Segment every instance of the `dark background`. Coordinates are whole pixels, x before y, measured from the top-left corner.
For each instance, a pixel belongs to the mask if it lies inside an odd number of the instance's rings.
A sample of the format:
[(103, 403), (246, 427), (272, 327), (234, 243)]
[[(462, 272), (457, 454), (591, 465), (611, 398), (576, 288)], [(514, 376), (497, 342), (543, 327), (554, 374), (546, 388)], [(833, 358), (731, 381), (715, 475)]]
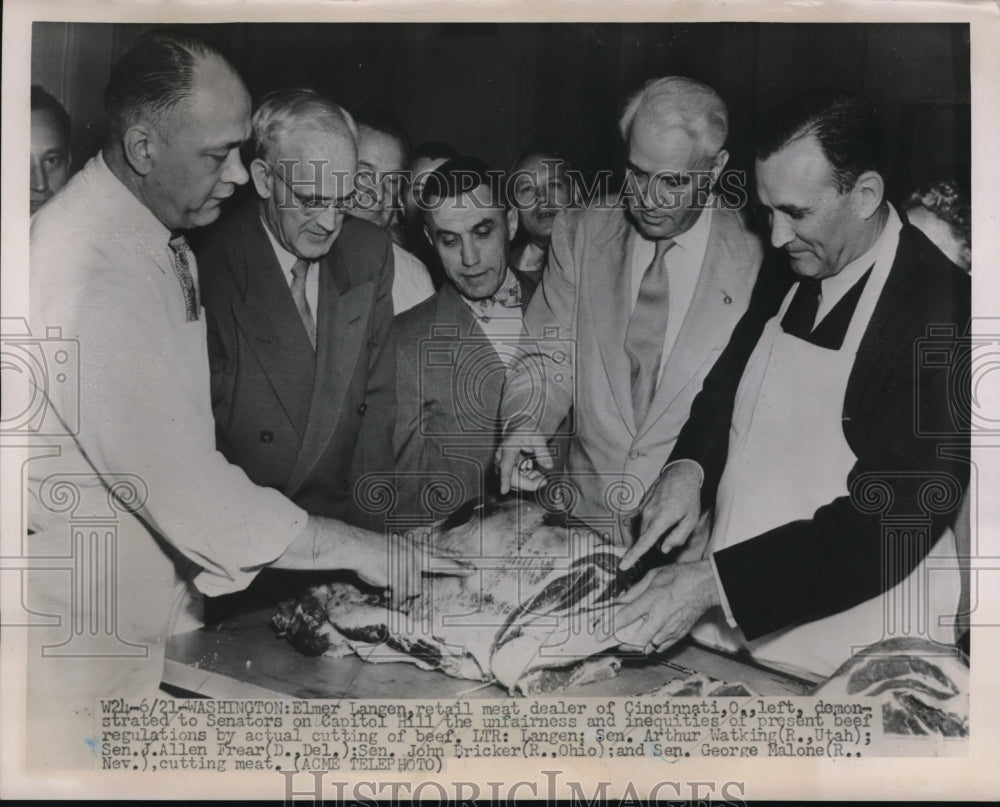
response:
[[(625, 99), (648, 78), (676, 73), (699, 79), (716, 88), (731, 108), (730, 167), (745, 169), (752, 167), (752, 132), (759, 118), (789, 94), (806, 89), (842, 89), (865, 97), (877, 110), (887, 132), (893, 156), (888, 179), (892, 199), (931, 179), (953, 178), (968, 192), (970, 177), (970, 123), (969, 30), (967, 24), (777, 24), (773, 23), (529, 24), (365, 24), (266, 24), (181, 25), (217, 45), (241, 71), (254, 98), (280, 86), (313, 86), (346, 106), (375, 105), (393, 110), (409, 128), (415, 142), (439, 138), (505, 169), (522, 150), (543, 146), (564, 152), (586, 173), (605, 168), (621, 172), (625, 153), (615, 127)], [(76, 167), (98, 150), (103, 136), (102, 93), (112, 65), (150, 24), (34, 23), (31, 77), (63, 101), (73, 120)]]

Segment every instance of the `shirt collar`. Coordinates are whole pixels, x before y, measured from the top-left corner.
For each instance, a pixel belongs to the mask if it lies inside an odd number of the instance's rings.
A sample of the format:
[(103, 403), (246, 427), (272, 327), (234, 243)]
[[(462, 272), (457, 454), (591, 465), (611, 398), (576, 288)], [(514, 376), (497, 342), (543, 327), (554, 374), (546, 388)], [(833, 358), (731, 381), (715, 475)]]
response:
[[(261, 222), (275, 253), (280, 266), (284, 274), (287, 278), (291, 278), (292, 267), (300, 259), (281, 245), (272, 232), (266, 221), (262, 215)], [(310, 267), (315, 262), (310, 262)]]
[[(689, 229), (673, 238), (674, 249), (678, 248), (693, 255), (698, 254), (703, 254), (707, 246), (711, 225), (714, 197), (711, 197), (696, 221)], [(634, 227), (633, 230), (640, 239), (650, 245), (655, 247), (655, 242), (646, 238)]]
[(824, 296), (833, 299), (839, 299), (869, 270), (876, 261), (885, 239), (891, 234), (897, 236), (902, 226), (901, 218), (890, 203), (887, 219), (882, 231), (868, 250), (863, 254), (850, 262), (837, 274), (823, 279), (820, 286), (821, 292)]
[(493, 295), (481, 300), (472, 300), (459, 293), (459, 295), (477, 317), (481, 318), (488, 315), (496, 304), (496, 298), (514, 295), (520, 298), (520, 283), (508, 266), (505, 273), (504, 279)]
[(546, 251), (542, 249), (529, 240), (525, 245), (519, 261), (519, 268), (523, 270), (527, 269), (530, 270), (545, 262), (547, 255)]

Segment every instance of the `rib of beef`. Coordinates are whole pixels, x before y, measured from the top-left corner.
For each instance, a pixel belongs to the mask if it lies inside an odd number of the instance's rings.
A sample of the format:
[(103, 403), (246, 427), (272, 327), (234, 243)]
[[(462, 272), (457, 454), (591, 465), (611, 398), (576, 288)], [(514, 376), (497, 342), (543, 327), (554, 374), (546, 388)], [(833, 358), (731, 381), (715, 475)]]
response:
[(471, 577), (427, 577), (425, 589), (402, 608), (393, 608), (380, 593), (366, 593), (348, 582), (319, 585), (280, 605), (273, 623), (302, 653), (340, 655), (353, 652), (370, 661), (407, 661), (460, 678), (498, 682), (513, 692), (537, 694), (615, 676), (620, 664), (616, 657), (601, 654), (616, 645), (607, 609), (599, 608), (644, 572), (637, 567), (624, 579), (615, 576), (622, 551), (583, 525), (573, 524), (530, 501), (511, 499), (502, 502), (470, 503), (431, 530), (431, 543), (440, 550), (458, 555), (478, 569)]

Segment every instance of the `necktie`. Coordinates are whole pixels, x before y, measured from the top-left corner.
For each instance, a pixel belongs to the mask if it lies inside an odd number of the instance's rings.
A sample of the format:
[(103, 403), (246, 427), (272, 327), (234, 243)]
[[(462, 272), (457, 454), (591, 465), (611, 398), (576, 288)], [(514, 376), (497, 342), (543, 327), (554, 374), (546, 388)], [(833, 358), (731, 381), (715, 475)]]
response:
[(309, 262), (299, 258), (291, 268), (292, 280), (290, 287), (293, 299), (314, 350), (316, 346), (316, 324), (306, 297), (306, 279), (309, 267)]
[(640, 427), (645, 419), (654, 394), (661, 361), (669, 308), (669, 286), (665, 255), (675, 244), (670, 238), (657, 241), (654, 257), (644, 274), (641, 281), (637, 301), (625, 336), (625, 351), (630, 361), (633, 410), (636, 427)]
[(194, 259), (189, 245), (184, 235), (180, 235), (170, 240), (169, 245), (174, 255), (173, 265), (181, 287), (185, 305), (186, 317), (187, 322), (197, 321), (199, 317), (199, 311), (196, 292), (191, 271), (191, 263)]
[(797, 312), (795, 324), (795, 334), (801, 338), (807, 338), (815, 327), (815, 321), (819, 306), (821, 291), (821, 280), (810, 278), (806, 278), (799, 281), (800, 287), (796, 294), (797, 300)]

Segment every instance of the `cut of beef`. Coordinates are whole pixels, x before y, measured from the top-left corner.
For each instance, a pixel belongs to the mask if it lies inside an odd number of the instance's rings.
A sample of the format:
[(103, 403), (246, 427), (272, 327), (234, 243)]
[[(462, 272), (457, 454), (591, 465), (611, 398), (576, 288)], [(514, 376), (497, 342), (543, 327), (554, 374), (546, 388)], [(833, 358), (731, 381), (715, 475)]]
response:
[(949, 737), (967, 737), (969, 714), (968, 694), (969, 676), (968, 664), (958, 649), (918, 638), (896, 637), (868, 647), (853, 656), (816, 690), (816, 696), (832, 699), (847, 697), (875, 697), (880, 702), (884, 729), (888, 734), (933, 735)]
[(652, 690), (642, 693), (643, 697), (655, 698), (676, 697), (749, 697), (758, 694), (742, 683), (731, 683), (719, 680), (701, 673), (693, 673), (685, 677), (681, 677), (673, 680)]
[(424, 591), (397, 611), (379, 594), (365, 593), (350, 583), (339, 582), (314, 587), (280, 606), (273, 622), (298, 650), (314, 655), (355, 653), (369, 661), (409, 661), (425, 669), (435, 669), (458, 678), (498, 682), (513, 692), (539, 694), (613, 676), (619, 668), (618, 659), (598, 655), (617, 645), (606, 613), (596, 607), (617, 595), (616, 566), (624, 549), (610, 544), (585, 526), (567, 523), (533, 502), (513, 500), (473, 505), (432, 529), (430, 539), (437, 549), (456, 554), (478, 569), (469, 577), (429, 577)]

